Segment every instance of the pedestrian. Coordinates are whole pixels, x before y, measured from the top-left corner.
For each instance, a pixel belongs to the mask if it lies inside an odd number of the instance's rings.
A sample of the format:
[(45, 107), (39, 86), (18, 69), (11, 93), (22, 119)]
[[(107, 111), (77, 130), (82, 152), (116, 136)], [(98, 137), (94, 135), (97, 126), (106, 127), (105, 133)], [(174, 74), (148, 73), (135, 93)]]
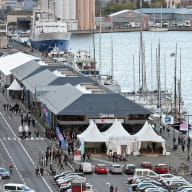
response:
[(185, 150), (185, 146), (186, 145), (182, 144), (182, 149), (183, 153)]
[(68, 156), (65, 154), (64, 158), (65, 166), (67, 166)]
[(35, 119), (32, 118), (32, 126), (35, 127)]
[(114, 188), (112, 184), (110, 187), (110, 192), (113, 192), (114, 190)]
[(41, 166), (40, 171), (41, 176), (43, 176), (44, 172), (44, 168), (42, 167)]
[(36, 172), (36, 176), (40, 175), (39, 174), (39, 170), (40, 172), (38, 165), (35, 170)]
[(114, 192), (118, 192), (118, 187), (116, 185)]
[(6, 109), (6, 104), (3, 104), (4, 112)]
[(113, 153), (113, 154), (112, 158), (114, 163), (115, 160), (115, 153)]
[(12, 163), (9, 167), (9, 170), (11, 176), (13, 172), (13, 166)]

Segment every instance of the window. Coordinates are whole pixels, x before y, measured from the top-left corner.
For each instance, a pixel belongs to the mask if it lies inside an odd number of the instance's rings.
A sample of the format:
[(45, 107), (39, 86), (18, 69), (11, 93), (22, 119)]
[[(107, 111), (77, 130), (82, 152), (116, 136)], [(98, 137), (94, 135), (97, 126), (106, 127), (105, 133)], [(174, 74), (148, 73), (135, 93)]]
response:
[(5, 186), (4, 189), (9, 190), (16, 190), (16, 186)]

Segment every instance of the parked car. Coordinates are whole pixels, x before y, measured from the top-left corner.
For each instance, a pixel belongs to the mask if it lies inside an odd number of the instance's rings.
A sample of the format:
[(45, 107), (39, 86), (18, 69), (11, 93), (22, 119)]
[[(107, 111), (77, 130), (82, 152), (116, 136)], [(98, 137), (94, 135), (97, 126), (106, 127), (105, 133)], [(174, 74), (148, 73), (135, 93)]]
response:
[(120, 164), (112, 164), (109, 169), (110, 174), (111, 173), (122, 174), (122, 169)]
[(161, 176), (152, 170), (148, 169), (144, 169), (136, 168), (134, 172), (134, 176), (136, 177), (140, 176), (144, 176), (148, 177), (152, 179), (159, 179), (160, 177)]
[(8, 183), (4, 185), (3, 186), (3, 192), (14, 192), (12, 191), (17, 192), (36, 192), (34, 190), (23, 184), (12, 183)]
[(157, 164), (154, 169), (155, 172), (159, 174), (165, 174), (169, 172), (169, 169), (167, 164)]
[(0, 175), (2, 179), (6, 178), (10, 178), (10, 172), (4, 168), (0, 168)]
[(124, 164), (123, 171), (126, 175), (127, 174), (134, 174), (134, 173), (136, 166), (133, 164), (126, 164), (125, 166)]
[(108, 172), (108, 170), (105, 164), (96, 164), (95, 167), (95, 173), (102, 174), (107, 174)]
[(61, 172), (60, 174), (54, 176), (54, 180), (56, 180), (60, 177), (67, 175), (69, 173), (74, 173), (71, 171), (63, 171), (65, 172)]
[(152, 169), (150, 170), (154, 169), (152, 167), (152, 163), (150, 162), (142, 162), (140, 166), (141, 168), (146, 169)]

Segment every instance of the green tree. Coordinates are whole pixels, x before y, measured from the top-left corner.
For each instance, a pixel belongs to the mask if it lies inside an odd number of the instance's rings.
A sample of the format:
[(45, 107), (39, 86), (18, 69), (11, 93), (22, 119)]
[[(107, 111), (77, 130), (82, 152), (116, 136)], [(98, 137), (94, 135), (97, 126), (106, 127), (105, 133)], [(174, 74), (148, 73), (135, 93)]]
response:
[(118, 3), (114, 2), (110, 2), (104, 9), (104, 14), (108, 15), (108, 14), (120, 11), (126, 9), (127, 9), (131, 10), (136, 9), (136, 4), (132, 2)]

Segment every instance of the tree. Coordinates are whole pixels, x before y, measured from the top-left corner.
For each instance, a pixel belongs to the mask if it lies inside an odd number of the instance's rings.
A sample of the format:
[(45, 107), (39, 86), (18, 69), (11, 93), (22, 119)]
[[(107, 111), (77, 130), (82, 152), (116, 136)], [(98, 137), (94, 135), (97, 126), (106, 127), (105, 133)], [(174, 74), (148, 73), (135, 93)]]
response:
[(132, 2), (118, 3), (114, 2), (110, 2), (104, 9), (104, 14), (108, 15), (109, 14), (120, 11), (126, 9), (127, 9), (131, 10), (136, 9), (136, 4)]

